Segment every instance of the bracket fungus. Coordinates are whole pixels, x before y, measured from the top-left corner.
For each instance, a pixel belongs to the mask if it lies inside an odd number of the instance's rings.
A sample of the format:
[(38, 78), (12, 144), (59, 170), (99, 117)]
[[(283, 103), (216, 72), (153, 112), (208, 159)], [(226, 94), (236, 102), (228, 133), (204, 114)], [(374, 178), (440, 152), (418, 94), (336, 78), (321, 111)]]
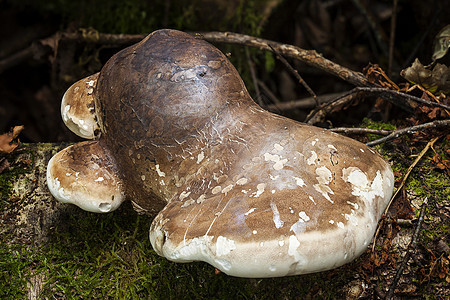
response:
[(107, 62), (100, 72), (74, 84), (63, 97), (62, 112), (65, 123), (76, 134), (93, 140), (72, 145), (55, 155), (48, 164), (47, 178), (49, 189), (56, 199), (75, 204), (86, 210), (97, 212), (113, 211), (126, 198), (131, 200), (135, 209), (148, 214), (157, 214), (150, 227), (150, 240), (156, 252), (170, 260), (178, 262), (205, 261), (227, 274), (242, 277), (274, 277), (310, 273), (331, 269), (349, 262), (361, 254), (371, 241), (377, 225), (393, 191), (394, 178), (390, 167), (379, 154), (358, 141), (315, 127), (306, 125), (265, 111), (252, 100), (235, 68), (219, 50), (202, 40), (176, 30), (160, 30), (152, 33), (140, 42), (117, 53)]

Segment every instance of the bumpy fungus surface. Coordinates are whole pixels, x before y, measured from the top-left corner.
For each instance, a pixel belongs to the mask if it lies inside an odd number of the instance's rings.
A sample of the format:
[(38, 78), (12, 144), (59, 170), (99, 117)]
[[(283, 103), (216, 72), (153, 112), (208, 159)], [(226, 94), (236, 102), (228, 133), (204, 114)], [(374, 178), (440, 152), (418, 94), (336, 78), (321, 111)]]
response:
[(139, 43), (118, 53), (110, 59), (99, 73), (74, 84), (65, 95), (62, 109), (64, 120), (79, 120), (69, 122), (72, 131), (86, 137), (100, 137), (95, 140), (74, 145), (57, 154), (48, 165), (48, 179), (50, 190), (58, 200), (74, 203), (87, 210), (102, 212), (113, 210), (127, 197), (139, 212), (158, 213), (151, 226), (150, 239), (156, 252), (175, 262), (206, 261), (229, 275), (245, 277), (271, 277), (310, 273), (334, 268), (350, 261), (362, 253), (370, 242), (379, 219), (392, 193), (394, 177), (389, 165), (373, 150), (354, 140), (275, 115), (262, 109), (252, 100), (236, 70), (220, 51), (204, 41), (174, 30), (160, 30), (151, 34)]

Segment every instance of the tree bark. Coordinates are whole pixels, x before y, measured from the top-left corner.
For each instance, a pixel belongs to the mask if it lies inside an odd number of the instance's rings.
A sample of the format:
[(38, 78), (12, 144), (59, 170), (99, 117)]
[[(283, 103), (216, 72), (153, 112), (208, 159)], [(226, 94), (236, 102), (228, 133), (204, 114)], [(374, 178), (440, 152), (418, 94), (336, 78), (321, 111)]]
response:
[(3, 209), (2, 213), (1, 224), (3, 229), (2, 234), (10, 234), (13, 238), (12, 242), (19, 242), (34, 246), (38, 246), (45, 242), (51, 229), (55, 222), (61, 222), (63, 215), (73, 211), (74, 207), (57, 202), (52, 196), (47, 188), (46, 179), (46, 169), (48, 161), (54, 154), (69, 144), (60, 144), (40, 143), (38, 144), (24, 144), (6, 157), (9, 162), (10, 167), (3, 171), (6, 178), (10, 180), (11, 188), (9, 199), (1, 199), (7, 202), (6, 208)]
[[(6, 242), (10, 245), (23, 245), (23, 247), (37, 249), (49, 238), (54, 227), (64, 223), (69, 215), (79, 214), (80, 210), (72, 205), (67, 205), (56, 201), (49, 192), (46, 182), (46, 167), (49, 159), (58, 151), (66, 147), (68, 143), (60, 144), (41, 143), (37, 144), (25, 144), (16, 149), (13, 153), (2, 157), (8, 161), (8, 166), (1, 174), (4, 179), (1, 186), (3, 193), (1, 201), (0, 238), (1, 243)], [(39, 294), (46, 279), (42, 274), (31, 275), (30, 280), (27, 284), (27, 299), (38, 299)], [(12, 187), (8, 192), (4, 191), (8, 186)]]

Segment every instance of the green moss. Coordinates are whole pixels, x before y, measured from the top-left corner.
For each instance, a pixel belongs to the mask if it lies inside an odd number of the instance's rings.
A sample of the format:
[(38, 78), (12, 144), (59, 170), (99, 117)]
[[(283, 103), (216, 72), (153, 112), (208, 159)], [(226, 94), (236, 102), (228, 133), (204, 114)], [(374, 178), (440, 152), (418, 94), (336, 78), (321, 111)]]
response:
[(25, 284), (32, 274), (39, 274), (46, 278), (40, 298), (92, 299), (104, 298), (125, 299), (198, 299), (203, 298), (226, 299), (271, 299), (275, 294), (283, 298), (304, 298), (312, 295), (325, 299), (332, 299), (340, 297), (334, 292), (347, 282), (352, 272), (349, 266), (331, 272), (281, 278), (265, 279), (250, 279), (230, 277), (224, 274), (215, 274), (214, 268), (207, 264), (199, 262), (183, 264), (173, 263), (157, 255), (151, 247), (148, 236), (148, 231), (151, 219), (145, 216), (138, 216), (128, 203), (112, 214), (94, 214), (75, 209), (73, 214), (62, 217), (61, 227), (54, 228), (51, 239), (43, 246), (34, 251), (26, 251), (19, 245), (7, 247), (3, 243), (0, 247), (1, 263), (0, 280), (8, 283), (6, 288), (0, 289), (0, 298), (16, 298), (25, 297)]
[(439, 171), (434, 169), (429, 157), (425, 157), (419, 163), (413, 171), (408, 181), (407, 188), (412, 191), (419, 197), (426, 198), (431, 202), (438, 201), (450, 201), (450, 181), (447, 174), (443, 171)]
[[(427, 198), (428, 200), (426, 216), (426, 221), (436, 224), (430, 228), (425, 226), (423, 238), (428, 241), (435, 239), (442, 236), (450, 236), (450, 224), (448, 224), (439, 220), (434, 220), (433, 212), (438, 205), (442, 206), (443, 203), (450, 204), (450, 180), (446, 173), (435, 170), (431, 168), (431, 163), (425, 159), (426, 160), (418, 165), (418, 169), (414, 171), (407, 185), (407, 189), (413, 192), (415, 196), (421, 199)], [(415, 213), (417, 218), (420, 211), (416, 209)]]
[(0, 210), (3, 210), (6, 205), (8, 204), (8, 200), (10, 196), (12, 188), (12, 183), (11, 183), (14, 177), (12, 176), (7, 176), (11, 174), (0, 174)]
[[(364, 128), (383, 130), (389, 130), (391, 131), (396, 129), (397, 128), (393, 125), (388, 123), (381, 122), (377, 122), (372, 120), (368, 118), (364, 118), (362, 123), (361, 126), (362, 127), (366, 127)], [(384, 137), (379, 135), (373, 134), (368, 134), (368, 137), (370, 141), (372, 141)]]
[(0, 287), (0, 299), (14, 299), (25, 298), (26, 284), (30, 274), (28, 266), (29, 266), (29, 259), (34, 254), (21, 245), (7, 245), (5, 236), (0, 239)]
[[(432, 246), (442, 238), (445, 242), (450, 234), (450, 224), (447, 217), (442, 208), (450, 205), (450, 180), (446, 171), (435, 168), (436, 164), (432, 159), (434, 152), (430, 149), (421, 159), (413, 169), (410, 174), (405, 186), (408, 193), (409, 200), (413, 203), (415, 218), (419, 217), (420, 211), (419, 207), (426, 198), (428, 201), (424, 219), (419, 236), (418, 243), (418, 248), (428, 249), (424, 255), (430, 255), (428, 265), (431, 266), (437, 257), (431, 257), (433, 252), (438, 255)], [(434, 285), (439, 286), (447, 284), (445, 278), (440, 278), (434, 273), (430, 273), (431, 276), (417, 284), (418, 288), (416, 292), (426, 299), (436, 299), (433, 289)], [(395, 159), (394, 169), (399, 170), (403, 175), (413, 162), (420, 151), (425, 145), (425, 143), (411, 151), (411, 155), (408, 160)], [(448, 154), (444, 150), (449, 148), (449, 140), (444, 138), (439, 140), (435, 143), (434, 148), (440, 155), (442, 159), (448, 159)], [(418, 274), (424, 271), (424, 266), (412, 265), (412, 272)], [(430, 272), (432, 271), (425, 266), (425, 272)], [(399, 154), (392, 153), (393, 157)]]

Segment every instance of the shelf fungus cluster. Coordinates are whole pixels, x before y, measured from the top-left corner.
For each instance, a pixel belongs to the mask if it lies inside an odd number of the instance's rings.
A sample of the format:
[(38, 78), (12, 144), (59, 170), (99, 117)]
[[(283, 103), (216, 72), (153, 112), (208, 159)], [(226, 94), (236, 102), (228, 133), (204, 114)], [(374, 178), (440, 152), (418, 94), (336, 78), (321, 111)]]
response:
[(73, 145), (56, 154), (49, 162), (47, 176), (49, 189), (57, 200), (74, 204), (91, 212), (107, 212), (115, 209), (127, 198), (139, 212), (156, 215), (150, 229), (150, 240), (156, 252), (170, 260), (178, 262), (205, 261), (227, 274), (242, 277), (274, 277), (310, 273), (331, 269), (349, 262), (361, 254), (371, 241), (379, 219), (392, 193), (394, 178), (390, 166), (372, 149), (354, 140), (273, 114), (262, 109), (252, 100), (236, 70), (220, 51), (205, 41), (175, 30), (159, 30), (113, 56), (98, 73), (76, 83), (67, 91), (63, 99), (61, 110), (66, 125), (76, 134), (93, 140)]

